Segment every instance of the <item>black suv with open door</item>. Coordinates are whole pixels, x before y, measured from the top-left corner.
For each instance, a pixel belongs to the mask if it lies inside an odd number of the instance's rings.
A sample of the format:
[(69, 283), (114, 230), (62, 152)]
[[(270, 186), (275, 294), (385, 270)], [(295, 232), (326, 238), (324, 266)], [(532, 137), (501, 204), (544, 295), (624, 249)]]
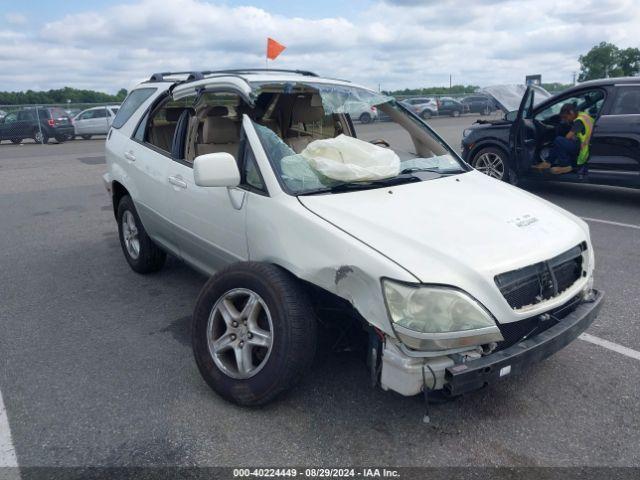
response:
[[(522, 87), (519, 92), (512, 86), (487, 87), (485, 91), (493, 96), (499, 106), (507, 112), (502, 120), (487, 121), (480, 120), (464, 131), (462, 143), (462, 157), (474, 167), (492, 177), (515, 183), (519, 180), (562, 181), (631, 187), (640, 189), (640, 78), (629, 77), (597, 80), (581, 83), (554, 96), (550, 95), (540, 87)], [(580, 171), (559, 175), (534, 171), (530, 167), (545, 157), (556, 135), (556, 128), (560, 122), (559, 112), (564, 103), (575, 103), (580, 111), (586, 111), (594, 118), (595, 124), (590, 143), (590, 156), (585, 168)]]

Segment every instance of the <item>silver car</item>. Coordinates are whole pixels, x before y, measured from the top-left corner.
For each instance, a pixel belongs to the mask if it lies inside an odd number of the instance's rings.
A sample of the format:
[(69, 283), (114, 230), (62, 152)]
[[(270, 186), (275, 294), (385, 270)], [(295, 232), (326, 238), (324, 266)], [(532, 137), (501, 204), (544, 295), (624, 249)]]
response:
[(75, 135), (80, 136), (87, 141), (94, 135), (106, 135), (119, 108), (116, 104), (110, 106), (106, 106), (94, 107), (84, 110), (74, 117), (73, 121), (75, 129)]
[(424, 119), (428, 119), (433, 116), (437, 116), (439, 112), (438, 107), (438, 101), (433, 98), (427, 98), (422, 97), (418, 98), (410, 98), (406, 99), (401, 102), (405, 105), (412, 111), (419, 116)]

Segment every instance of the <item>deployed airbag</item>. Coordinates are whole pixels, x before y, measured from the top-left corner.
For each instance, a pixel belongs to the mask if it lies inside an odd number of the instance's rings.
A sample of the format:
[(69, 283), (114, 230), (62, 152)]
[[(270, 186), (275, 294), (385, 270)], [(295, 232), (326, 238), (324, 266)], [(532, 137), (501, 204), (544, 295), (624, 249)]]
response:
[(369, 181), (395, 177), (400, 173), (400, 160), (397, 154), (391, 149), (380, 147), (358, 139), (341, 134), (335, 138), (325, 139), (313, 141), (300, 153), (308, 162), (311, 167), (323, 176), (333, 180), (348, 182), (359, 181)]

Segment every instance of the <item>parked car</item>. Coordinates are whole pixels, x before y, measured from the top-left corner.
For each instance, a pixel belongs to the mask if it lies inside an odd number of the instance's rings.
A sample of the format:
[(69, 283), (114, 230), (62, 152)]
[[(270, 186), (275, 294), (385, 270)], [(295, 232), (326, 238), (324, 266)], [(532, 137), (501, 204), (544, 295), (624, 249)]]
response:
[(493, 100), (490, 96), (484, 95), (472, 95), (462, 99), (461, 102), (463, 105), (467, 105), (470, 113), (478, 113), (481, 115), (488, 115), (495, 111), (497, 108)]
[(469, 113), (469, 105), (464, 104), (459, 101), (449, 97), (441, 97), (438, 102), (438, 114), (442, 116), (443, 115), (448, 115), (456, 117), (464, 113)]
[(92, 107), (81, 112), (76, 115), (73, 121), (76, 136), (80, 136), (87, 141), (94, 135), (106, 135), (117, 113), (119, 106), (113, 105), (109, 106)]
[(434, 116), (438, 115), (438, 101), (433, 98), (429, 98), (422, 97), (418, 98), (409, 98), (402, 101), (402, 103), (419, 116), (424, 119), (428, 119)]
[(3, 110), (0, 110), (0, 120), (4, 118), (7, 114), (7, 112)]
[[(103, 179), (111, 198), (124, 258), (135, 272), (148, 273), (161, 269), (169, 252), (210, 277), (200, 293), (193, 313), (192, 342), (195, 359), (203, 378), (220, 396), (242, 405), (267, 403), (306, 375), (315, 355), (319, 329), (327, 325), (363, 333), (371, 379), (382, 387), (406, 395), (440, 392), (449, 396), (460, 395), (511, 376), (567, 345), (592, 323), (602, 306), (603, 293), (593, 290), (594, 253), (587, 224), (580, 218), (510, 185), (474, 171), (424, 123), (391, 98), (345, 81), (321, 78), (309, 72), (236, 70), (187, 74), (156, 74), (130, 91), (115, 118), (106, 142), (107, 171)], [(343, 99), (355, 98), (384, 112), (394, 121), (379, 129), (363, 128), (351, 121)]]
[(375, 106), (372, 106), (360, 101), (345, 101), (344, 104), (344, 108), (349, 114), (352, 119), (357, 120), (364, 124), (370, 123), (378, 119), (378, 112)]
[(0, 120), (0, 140), (11, 140), (14, 144), (19, 144), (26, 138), (31, 138), (38, 143), (46, 144), (50, 138), (55, 138), (58, 142), (62, 142), (74, 136), (74, 129), (71, 118), (68, 117), (65, 111), (60, 108), (54, 107), (42, 107), (38, 108), (28, 108), (7, 114), (4, 118)]
[[(621, 186), (640, 188), (640, 88), (637, 77), (597, 80), (581, 83), (553, 96), (540, 87), (490, 86), (485, 91), (492, 94), (506, 114), (503, 119), (492, 121), (480, 121), (465, 130), (462, 142), (463, 158), (480, 171), (499, 179), (515, 183), (520, 180), (535, 181), (559, 181)], [(575, 103), (580, 111), (586, 111), (595, 121), (590, 144), (590, 156), (584, 168), (560, 176), (532, 171), (531, 166), (546, 157), (560, 122), (559, 113), (564, 103)]]

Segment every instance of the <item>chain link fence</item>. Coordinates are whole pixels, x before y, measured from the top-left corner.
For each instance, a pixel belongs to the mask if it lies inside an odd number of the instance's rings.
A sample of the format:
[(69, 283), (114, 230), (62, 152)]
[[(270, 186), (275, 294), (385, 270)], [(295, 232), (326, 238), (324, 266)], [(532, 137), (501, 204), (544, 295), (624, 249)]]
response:
[(106, 135), (119, 108), (119, 104), (68, 104), (24, 105), (0, 105), (0, 144), (7, 145), (29, 143), (48, 144), (51, 140), (60, 143), (78, 138), (87, 139)]

